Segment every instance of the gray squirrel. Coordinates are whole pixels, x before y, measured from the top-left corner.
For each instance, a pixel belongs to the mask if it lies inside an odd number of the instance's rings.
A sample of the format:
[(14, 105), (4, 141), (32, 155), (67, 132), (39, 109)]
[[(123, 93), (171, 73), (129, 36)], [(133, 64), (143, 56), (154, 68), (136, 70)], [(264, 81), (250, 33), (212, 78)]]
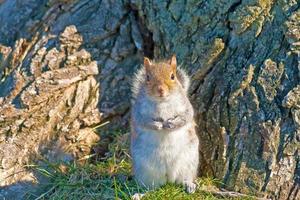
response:
[(191, 193), (195, 192), (196, 188), (195, 180), (197, 175), (199, 160), (199, 154), (198, 149), (199, 141), (195, 130), (194, 113), (193, 108), (187, 96), (187, 92), (189, 87), (189, 78), (183, 70), (177, 66), (176, 56), (174, 54), (170, 60), (154, 62), (145, 57), (143, 66), (135, 75), (132, 88), (133, 97), (132, 101), (131, 120), (131, 154), (133, 161), (133, 169), (136, 180), (148, 189), (154, 189), (168, 182), (182, 184), (185, 186), (187, 192)]

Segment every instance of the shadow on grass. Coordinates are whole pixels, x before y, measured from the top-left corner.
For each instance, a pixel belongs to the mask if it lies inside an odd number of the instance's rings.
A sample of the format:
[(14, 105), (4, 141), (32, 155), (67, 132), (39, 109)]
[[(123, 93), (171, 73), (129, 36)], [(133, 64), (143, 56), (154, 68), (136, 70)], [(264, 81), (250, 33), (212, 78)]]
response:
[[(152, 191), (146, 191), (146, 189), (139, 186), (133, 178), (131, 171), (131, 159), (128, 150), (129, 144), (128, 140), (129, 134), (124, 134), (120, 133), (114, 133), (113, 140), (108, 146), (108, 151), (104, 154), (102, 158), (92, 158), (90, 161), (83, 165), (76, 164), (75, 162), (67, 165), (63, 164), (56, 164), (45, 162), (45, 167), (36, 166), (32, 166), (32, 169), (41, 176), (47, 177), (48, 182), (44, 184), (40, 184), (40, 191), (39, 196), (29, 192), (26, 197), (29, 199), (51, 199), (55, 200), (66, 199), (70, 199), (74, 200), (81, 199), (94, 199), (100, 200), (121, 199), (130, 200), (135, 193), (146, 193), (142, 200), (180, 200), (185, 199), (189, 200), (196, 199), (204, 199), (208, 200), (219, 199), (225, 199), (213, 196), (211, 193), (198, 190), (193, 194), (187, 194), (182, 186), (172, 184), (168, 184), (162, 187)], [(202, 178), (198, 180), (198, 185), (213, 185), (217, 184), (215, 180), (210, 178)]]
[[(40, 157), (39, 163), (26, 166), (27, 169), (31, 171), (37, 179), (37, 185), (30, 182), (22, 182), (9, 186), (9, 188), (0, 188), (0, 199), (27, 199), (44, 200), (48, 199), (55, 200), (67, 199), (76, 200), (86, 199), (91, 200), (96, 199), (106, 200), (119, 199), (130, 200), (133, 195), (137, 193), (146, 193), (142, 200), (185, 200), (202, 199), (206, 200), (227, 199), (215, 196), (211, 193), (201, 189), (202, 187), (219, 185), (219, 182), (211, 178), (200, 178), (197, 180), (199, 188), (194, 194), (187, 194), (182, 186), (171, 184), (167, 184), (155, 190), (149, 191), (137, 184), (133, 177), (132, 173), (131, 158), (129, 154), (129, 133), (124, 134), (124, 131), (108, 132), (110, 138), (105, 145), (101, 143), (106, 141), (106, 136), (102, 135), (99, 145), (108, 147), (102, 153), (92, 152), (91, 156), (87, 156), (85, 164), (79, 164), (75, 161), (70, 163), (54, 163)], [(1, 196), (1, 194), (7, 193), (9, 197)], [(22, 194), (19, 194), (15, 191), (22, 191)], [(26, 194), (24, 196), (24, 190), (26, 190)]]
[(78, 164), (75, 162), (67, 164), (58, 163), (56, 164), (44, 160), (43, 167), (35, 165), (31, 166), (32, 170), (44, 177), (49, 181), (44, 184), (39, 184), (39, 188), (41, 192), (37, 195), (28, 192), (27, 199), (131, 199), (132, 195), (138, 192), (140, 193), (145, 191), (144, 189), (140, 188), (132, 178), (131, 169), (131, 159), (128, 152), (128, 134), (122, 134), (121, 132), (117, 132), (112, 135), (113, 141), (108, 144), (108, 149), (101, 157), (91, 156), (85, 164)]

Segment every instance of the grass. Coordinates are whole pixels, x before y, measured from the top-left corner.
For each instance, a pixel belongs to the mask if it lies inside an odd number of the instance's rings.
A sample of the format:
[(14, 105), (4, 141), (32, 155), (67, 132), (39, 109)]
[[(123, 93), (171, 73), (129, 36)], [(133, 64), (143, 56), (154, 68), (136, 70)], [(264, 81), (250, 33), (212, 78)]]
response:
[[(94, 199), (100, 200), (119, 199), (130, 200), (132, 195), (136, 193), (146, 193), (145, 189), (138, 186), (132, 176), (131, 171), (131, 161), (128, 152), (128, 135), (116, 134), (115, 133), (113, 142), (109, 144), (105, 157), (97, 161), (91, 161), (83, 165), (81, 165), (74, 163), (66, 165), (60, 164), (47, 163), (46, 167), (33, 166), (34, 170), (46, 177), (47, 177), (47, 183), (42, 185), (42, 193), (35, 195), (32, 192), (27, 194), (28, 199), (46, 199), (57, 200), (66, 199), (79, 200), (83, 199), (90, 200)], [(198, 190), (193, 194), (187, 194), (182, 186), (180, 186), (173, 184), (168, 184), (153, 191), (148, 191), (142, 200), (189, 200), (198, 199), (209, 200), (226, 199), (224, 198), (217, 197), (210, 193)], [(217, 181), (210, 178), (202, 178), (197, 180), (200, 187), (210, 185), (215, 185)]]

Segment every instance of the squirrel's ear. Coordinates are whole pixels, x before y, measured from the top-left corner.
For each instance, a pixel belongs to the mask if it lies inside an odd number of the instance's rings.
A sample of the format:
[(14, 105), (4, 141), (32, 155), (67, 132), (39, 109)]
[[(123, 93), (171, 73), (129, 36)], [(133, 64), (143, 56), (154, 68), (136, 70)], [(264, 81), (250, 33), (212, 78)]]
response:
[(146, 57), (144, 57), (144, 66), (148, 72), (149, 68), (150, 70), (151, 63), (150, 59)]
[(172, 68), (172, 69), (176, 70), (177, 64), (176, 55), (175, 54), (173, 55), (172, 56), (170, 60), (170, 64)]

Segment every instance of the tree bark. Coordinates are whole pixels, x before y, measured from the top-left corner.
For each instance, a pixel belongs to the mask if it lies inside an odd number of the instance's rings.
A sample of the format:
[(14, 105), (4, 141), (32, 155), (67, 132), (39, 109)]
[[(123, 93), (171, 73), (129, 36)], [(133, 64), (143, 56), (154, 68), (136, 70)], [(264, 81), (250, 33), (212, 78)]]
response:
[[(240, 192), (280, 199), (300, 199), (299, 185), (300, 181), (299, 145), (300, 131), (300, 2), (284, 0), (177, 1), (145, 1), (131, 0), (115, 1), (93, 0), (56, 0), (44, 1), (22, 0), (1, 0), (0, 5), (0, 146), (0, 179), (6, 177), (5, 181), (1, 181), (1, 186), (8, 185), (22, 181), (19, 176), (9, 176), (23, 169), (23, 164), (34, 160), (38, 154), (49, 157), (60, 152), (62, 160), (68, 155), (79, 157), (90, 151), (91, 144), (98, 139), (91, 127), (95, 124), (109, 120), (112, 128), (128, 128), (128, 117), (130, 101), (130, 82), (132, 75), (139, 66), (143, 55), (153, 58), (164, 58), (176, 53), (178, 61), (192, 76), (190, 95), (195, 109), (201, 146), (200, 175), (212, 175), (222, 180), (226, 188)], [(76, 139), (82, 135), (89, 134), (88, 141), (83, 141), (87, 148), (81, 152)], [(64, 151), (69, 144), (75, 146), (72, 151)], [(98, 104), (99, 84), (101, 93)]]

